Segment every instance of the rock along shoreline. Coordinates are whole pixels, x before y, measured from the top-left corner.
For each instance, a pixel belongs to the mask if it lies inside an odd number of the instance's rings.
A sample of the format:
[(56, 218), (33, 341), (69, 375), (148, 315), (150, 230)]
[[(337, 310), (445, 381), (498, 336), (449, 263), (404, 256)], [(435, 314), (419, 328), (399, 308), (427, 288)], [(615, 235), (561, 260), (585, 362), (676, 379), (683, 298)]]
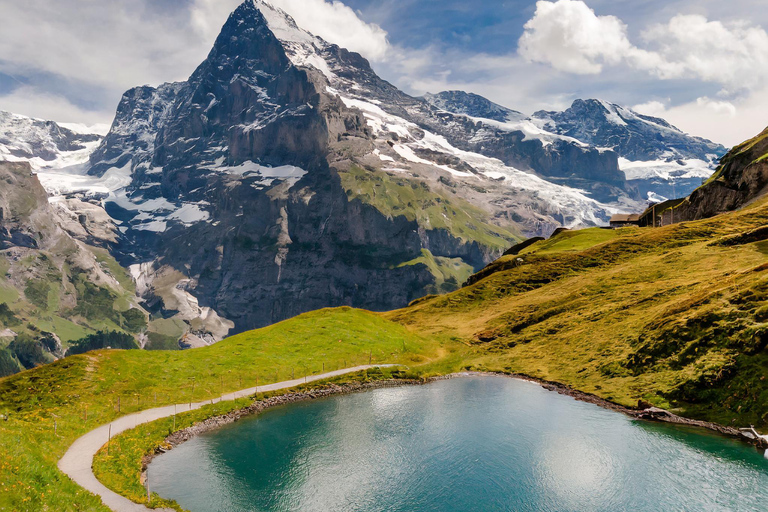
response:
[(466, 371), (423, 379), (393, 379), (361, 383), (355, 382), (344, 384), (331, 383), (321, 388), (291, 392), (259, 400), (247, 407), (209, 418), (187, 428), (177, 431), (166, 437), (163, 444), (152, 453), (145, 455), (142, 460), (142, 480), (146, 475), (147, 467), (155, 457), (199, 435), (235, 422), (243, 418), (257, 414), (273, 407), (335, 396), (357, 393), (386, 388), (423, 385), (454, 378), (480, 376), (513, 378), (537, 384), (548, 390), (571, 397), (576, 400), (596, 405), (606, 409), (622, 413), (633, 418), (702, 428), (749, 443), (760, 449), (768, 449), (768, 441), (762, 437), (754, 438), (735, 428), (709, 422), (682, 417), (665, 410), (650, 406), (642, 409), (634, 409), (623, 406), (589, 393), (582, 392), (560, 383), (547, 381), (520, 374)]

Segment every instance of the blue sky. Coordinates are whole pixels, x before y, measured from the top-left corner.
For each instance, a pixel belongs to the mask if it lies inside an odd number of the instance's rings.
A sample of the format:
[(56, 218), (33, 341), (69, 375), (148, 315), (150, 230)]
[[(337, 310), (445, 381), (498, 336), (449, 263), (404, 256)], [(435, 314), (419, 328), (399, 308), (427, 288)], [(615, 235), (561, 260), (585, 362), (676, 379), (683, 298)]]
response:
[[(271, 2), (294, 15), (299, 24), (322, 37), (367, 55), (379, 74), (413, 95), (448, 89), (466, 89), (523, 112), (567, 107), (576, 97), (599, 97), (667, 118), (684, 130), (732, 145), (768, 126), (768, 12), (758, 0), (713, 1), (709, 0), (489, 0), (482, 2), (444, 0), (275, 0)], [(0, 35), (0, 109), (66, 122), (109, 123), (121, 94), (132, 86), (185, 79), (206, 55), (223, 21), (240, 0), (113, 0), (95, 3), (78, 0), (0, 0), (0, 17), (6, 21)]]

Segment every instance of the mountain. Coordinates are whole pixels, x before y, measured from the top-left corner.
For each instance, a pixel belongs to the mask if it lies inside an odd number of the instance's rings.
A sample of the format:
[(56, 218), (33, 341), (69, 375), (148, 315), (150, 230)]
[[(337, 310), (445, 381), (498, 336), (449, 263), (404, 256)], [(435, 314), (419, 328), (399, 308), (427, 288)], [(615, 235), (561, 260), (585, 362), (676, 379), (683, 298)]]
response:
[(620, 158), (620, 166), (630, 185), (637, 186), (644, 197), (649, 194), (670, 197), (684, 197), (700, 185), (714, 170), (717, 161), (726, 151), (725, 147), (702, 138), (690, 136), (662, 119), (639, 114), (622, 106), (596, 99), (584, 100), (574, 100), (570, 108), (562, 112), (540, 111), (533, 114), (533, 120), (545, 130), (574, 138), (596, 147), (607, 148), (617, 153)]
[[(574, 189), (550, 183), (529, 171), (534, 164), (546, 172), (563, 172), (574, 163), (592, 164), (621, 180), (615, 156), (552, 135), (553, 141), (529, 138), (524, 133), (480, 124), (407, 95), (378, 77), (364, 58), (302, 31), (289, 16), (268, 4), (247, 0), (229, 17), (210, 54), (186, 82), (135, 88), (124, 95), (109, 133), (91, 157), (88, 175), (94, 180), (130, 178), (129, 186), (111, 191), (105, 199), (106, 211), (120, 223), (121, 236), (114, 253), (145, 285), (139, 286), (159, 317), (175, 310), (164, 299), (173, 290), (182, 289), (235, 325), (234, 331), (265, 325), (323, 306), (352, 305), (377, 310), (397, 308), (424, 294), (452, 289), (471, 273), (497, 257), (522, 234), (549, 232), (562, 225), (593, 225), (604, 221), (614, 209)], [(502, 160), (516, 163), (525, 170), (505, 164)]]
[[(112, 329), (139, 335), (146, 327), (146, 313), (139, 307), (130, 277), (109, 254), (107, 250), (91, 243), (97, 238), (103, 242), (114, 237), (114, 226), (106, 215), (99, 216), (99, 209), (78, 204), (77, 200), (61, 200), (50, 204), (47, 195), (28, 162), (7, 162), (0, 162), (0, 255), (0, 351), (6, 360), (18, 359), (22, 366), (27, 368), (62, 357), (68, 343), (101, 329)], [(8, 354), (8, 342), (15, 356)]]
[(526, 115), (495, 103), (479, 95), (462, 91), (444, 91), (437, 94), (427, 94), (423, 97), (427, 102), (436, 107), (445, 111), (480, 119), (485, 119), (502, 123), (517, 122), (529, 119)]
[[(377, 76), (366, 59), (305, 32), (287, 14), (260, 0), (246, 0), (228, 19), (208, 56), (185, 82), (138, 87), (124, 93), (107, 136), (72, 142), (90, 157), (37, 165), (37, 175), (44, 187), (76, 216), (103, 216), (113, 228), (108, 236), (93, 236), (94, 225), (82, 241), (108, 249), (131, 274), (144, 307), (152, 314), (147, 332), (156, 337), (186, 337), (185, 345), (198, 346), (219, 340), (228, 334), (268, 324), (320, 307), (350, 305), (379, 311), (399, 307), (426, 294), (449, 292), (524, 236), (550, 235), (556, 228), (604, 225), (612, 213), (640, 208), (636, 187), (625, 179), (618, 152), (542, 127), (541, 118), (529, 117), (469, 93), (447, 92), (420, 98), (411, 97)], [(48, 131), (83, 135), (60, 126)], [(56, 146), (59, 155), (68, 155), (67, 146)], [(17, 129), (17, 139), (23, 141), (26, 133)]]
[(29, 162), (35, 171), (42, 168), (59, 168), (87, 162), (90, 155), (102, 139), (103, 134), (98, 133), (99, 127), (92, 129), (77, 125), (64, 125), (49, 121), (31, 118), (3, 111), (0, 111), (0, 159), (7, 161), (16, 161)]
[[(511, 175), (510, 170), (540, 177), (548, 182), (579, 190), (585, 191), (587, 196), (603, 202), (625, 202), (636, 197), (635, 191), (626, 184), (625, 178), (619, 168), (617, 156), (612, 152), (598, 149), (571, 137), (566, 137), (541, 129), (529, 117), (491, 102), (477, 95), (454, 91), (449, 91), (433, 95), (427, 95), (422, 99), (429, 104), (431, 115), (437, 117), (441, 123), (429, 123), (430, 128), (446, 138), (449, 143), (464, 151), (501, 161)], [(518, 176), (510, 176), (507, 180), (512, 183), (518, 180)], [(423, 123), (428, 122), (422, 114), (417, 121)], [(542, 190), (553, 187), (538, 183)], [(532, 234), (548, 234), (540, 232)]]

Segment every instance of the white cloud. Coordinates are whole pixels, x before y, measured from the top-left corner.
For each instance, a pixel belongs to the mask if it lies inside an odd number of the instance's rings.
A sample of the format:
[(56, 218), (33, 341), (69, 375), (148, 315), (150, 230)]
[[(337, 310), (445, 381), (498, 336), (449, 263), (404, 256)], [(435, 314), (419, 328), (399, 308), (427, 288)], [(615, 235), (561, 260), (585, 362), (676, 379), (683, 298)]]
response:
[(768, 77), (768, 33), (761, 27), (752, 26), (744, 21), (733, 22), (729, 26), (719, 21), (709, 21), (702, 15), (677, 15), (666, 24), (653, 26), (643, 34), (644, 40), (656, 47), (667, 64), (662, 68), (653, 70), (663, 78), (683, 78), (690, 77), (723, 85), (725, 93), (733, 93), (743, 89), (750, 90), (763, 85)]
[(0, 35), (0, 72), (23, 74), (44, 72), (62, 78), (120, 90), (144, 83), (155, 83), (183, 78), (189, 74), (200, 59), (200, 40), (182, 27), (174, 26), (166, 19), (149, 15), (140, 3), (124, 0), (105, 2), (88, 2), (87, 8), (70, 0), (55, 2), (0, 2), (0, 19), (5, 20)]
[(727, 25), (719, 21), (710, 21), (702, 15), (675, 15), (667, 24), (655, 24), (643, 33), (643, 39), (649, 48), (640, 48), (629, 41), (626, 25), (616, 16), (599, 16), (582, 0), (537, 1), (535, 16), (525, 24), (525, 31), (519, 42), (518, 53), (529, 61), (545, 63), (561, 71), (579, 74), (597, 74), (603, 71), (604, 65), (625, 64), (633, 68), (651, 73), (663, 79), (690, 78), (718, 84), (723, 87), (722, 94), (726, 95), (762, 87), (768, 77), (768, 34), (763, 28), (751, 25), (745, 21), (736, 21)]
[(632, 107), (639, 113), (661, 117), (684, 131), (703, 136), (728, 146), (733, 146), (761, 132), (768, 124), (768, 88), (754, 92), (753, 94), (730, 101), (715, 100), (707, 97), (700, 97), (692, 101), (668, 107), (668, 102), (653, 101)]
[(708, 110), (714, 114), (731, 119), (736, 117), (737, 113), (737, 108), (733, 103), (726, 101), (721, 101), (713, 100), (707, 97), (699, 97), (696, 101), (696, 105), (701, 108)]
[(30, 86), (25, 86), (15, 89), (12, 93), (5, 95), (0, 95), (0, 110), (18, 113), (28, 116), (65, 123), (99, 124), (112, 117), (114, 113), (112, 109), (108, 111), (94, 111), (81, 108), (73, 104), (65, 98)]
[(558, 70), (579, 74), (596, 74), (601, 72), (604, 64), (618, 64), (627, 59), (632, 59), (645, 64), (657, 60), (656, 56), (632, 46), (627, 36), (627, 26), (616, 16), (598, 16), (582, 0), (559, 0), (552, 2), (543, 0), (537, 2), (535, 16), (525, 24), (525, 30), (519, 41), (519, 54), (530, 61), (550, 64)]
[(667, 111), (666, 106), (664, 102), (652, 100), (645, 103), (639, 104), (631, 107), (635, 112), (649, 116), (658, 117), (663, 117)]
[[(353, 10), (340, 1), (310, 0), (272, 0), (268, 3), (283, 10), (293, 17), (298, 25), (309, 32), (337, 45), (359, 53), (372, 60), (379, 61), (385, 58), (390, 47), (387, 38), (387, 33), (379, 25), (364, 22)], [(191, 13), (192, 24), (204, 38), (212, 42), (231, 11), (240, 4), (242, 0), (196, 0)]]

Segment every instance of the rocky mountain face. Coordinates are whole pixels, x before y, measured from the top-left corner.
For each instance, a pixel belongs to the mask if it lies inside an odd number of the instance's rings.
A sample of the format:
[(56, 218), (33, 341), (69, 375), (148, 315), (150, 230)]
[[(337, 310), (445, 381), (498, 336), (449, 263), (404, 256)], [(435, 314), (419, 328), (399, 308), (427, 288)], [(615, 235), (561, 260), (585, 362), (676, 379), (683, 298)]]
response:
[(544, 122), (544, 128), (554, 132), (572, 137), (594, 146), (614, 149), (621, 157), (634, 161), (647, 161), (668, 158), (686, 159), (697, 158), (705, 159), (710, 155), (722, 155), (726, 150), (723, 146), (701, 138), (688, 135), (671, 125), (663, 119), (642, 115), (618, 105), (595, 99), (575, 100), (569, 109), (561, 112), (540, 111), (533, 114), (533, 118)]
[[(131, 185), (108, 196), (105, 209), (121, 223), (122, 236), (114, 251), (141, 282), (147, 304), (159, 318), (184, 310), (193, 297), (202, 306), (221, 315), (216, 326), (204, 323), (196, 331), (201, 337), (226, 335), (230, 328), (238, 331), (266, 325), (312, 309), (348, 304), (373, 309), (392, 309), (421, 296), (434, 277), (425, 265), (407, 264), (427, 248), (440, 257), (460, 258), (477, 268), (494, 257), (515, 235), (475, 218), (475, 229), (491, 229), (495, 244), (483, 244), (450, 231), (420, 224), (414, 215), (386, 215), (371, 203), (349, 197), (339, 174), (364, 169), (363, 158), (374, 153), (371, 128), (361, 110), (347, 105), (338, 94), (331, 93), (328, 78), (316, 66), (297, 66), (289, 57), (290, 44), (277, 38), (260, 9), (250, 0), (239, 7), (226, 23), (209, 56), (185, 83), (130, 90), (121, 101), (113, 127), (91, 160), (90, 174), (99, 177), (124, 170), (131, 175)], [(290, 18), (277, 11), (271, 11), (275, 25), (311, 46), (316, 40), (298, 29)], [(436, 204), (441, 199), (425, 184), (419, 187), (420, 195)], [(347, 53), (323, 43), (325, 49), (344, 59)], [(178, 289), (187, 296), (179, 305)]]
[(699, 186), (714, 170), (717, 161), (726, 151), (725, 147), (702, 138), (690, 136), (662, 119), (643, 115), (621, 106), (600, 100), (575, 100), (571, 107), (562, 112), (540, 111), (533, 114), (533, 120), (544, 129), (565, 136), (572, 137), (593, 146), (613, 150), (620, 158), (620, 166), (630, 185), (636, 186), (644, 198), (650, 193), (657, 196), (674, 197), (683, 197)]
[(760, 197), (764, 196), (768, 190), (768, 128), (759, 135), (733, 148), (723, 157), (715, 174), (702, 186), (693, 192), (675, 211), (676, 220), (696, 220), (735, 210)]
[(637, 198), (637, 193), (632, 187), (627, 185), (624, 174), (620, 170), (617, 154), (609, 150), (602, 150), (575, 138), (542, 129), (533, 118), (494, 103), (480, 96), (459, 91), (449, 91), (425, 96), (425, 100), (442, 111), (443, 117), (448, 112), (461, 115), (450, 120), (451, 124), (458, 125), (462, 128), (452, 130), (451, 142), (464, 149), (498, 159), (507, 165), (542, 177), (550, 182), (588, 191), (590, 196), (605, 202), (614, 202), (624, 198)]

